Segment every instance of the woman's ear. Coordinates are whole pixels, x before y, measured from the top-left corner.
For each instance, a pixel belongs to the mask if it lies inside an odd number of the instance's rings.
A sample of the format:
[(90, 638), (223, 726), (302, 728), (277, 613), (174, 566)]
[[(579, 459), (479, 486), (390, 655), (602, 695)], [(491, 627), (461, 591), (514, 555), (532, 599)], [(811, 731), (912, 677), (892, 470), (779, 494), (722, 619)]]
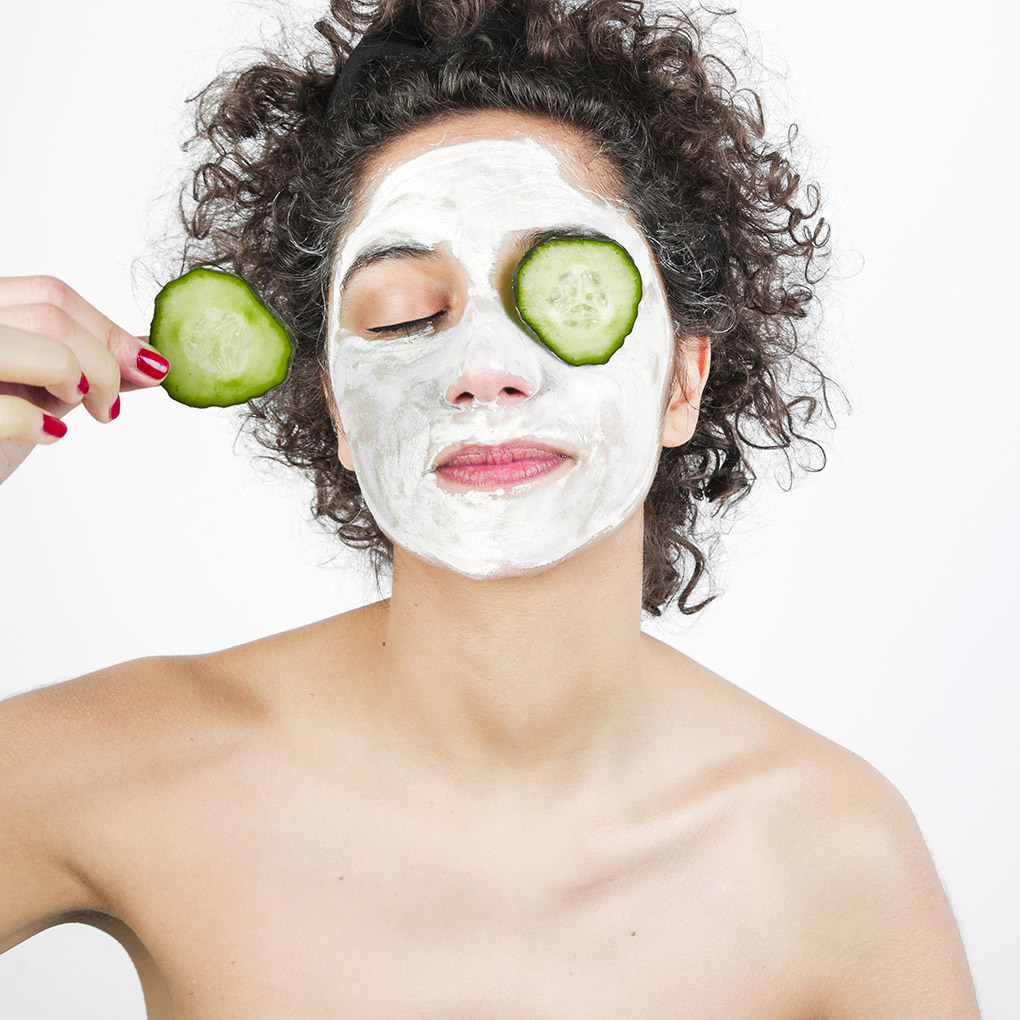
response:
[(338, 456), (343, 466), (350, 471), (354, 470), (353, 460), (348, 442), (341, 424), (333, 395), (329, 383), (323, 380), (323, 388), (330, 414), (338, 439)]
[(666, 447), (680, 446), (689, 441), (696, 428), (702, 394), (709, 374), (711, 355), (711, 345), (708, 337), (694, 337), (684, 342), (676, 354), (682, 361), (682, 376), (672, 395), (664, 416), (662, 435), (662, 445)]

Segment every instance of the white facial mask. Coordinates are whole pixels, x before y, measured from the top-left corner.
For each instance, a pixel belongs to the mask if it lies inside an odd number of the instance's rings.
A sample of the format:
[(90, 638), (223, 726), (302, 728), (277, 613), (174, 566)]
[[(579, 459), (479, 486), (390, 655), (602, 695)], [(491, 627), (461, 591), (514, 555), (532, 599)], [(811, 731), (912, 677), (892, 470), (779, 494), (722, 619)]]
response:
[[(394, 167), (379, 179), (359, 221), (347, 237), (332, 268), (327, 352), (333, 391), (362, 492), (381, 530), (395, 543), (426, 560), (476, 579), (512, 576), (553, 565), (629, 518), (646, 498), (661, 454), (661, 415), (673, 343), (668, 310), (646, 241), (620, 209), (569, 182), (553, 149), (528, 136), (519, 140), (487, 139), (437, 147)], [(587, 227), (620, 243), (640, 270), (643, 292), (633, 330), (605, 365), (569, 365), (530, 335), (506, 311), (495, 286), (495, 264), (508, 235), (569, 225)], [(444, 241), (470, 280), (461, 321), (434, 334), (392, 338), (363, 337), (339, 326), (339, 286), (359, 252), (380, 242), (434, 246)], [(444, 491), (432, 468), (438, 454), (453, 443), (493, 445), (523, 437), (564, 443), (578, 452), (577, 462), (548, 481), (498, 490)], [(447, 392), (472, 369), (506, 374), (508, 387), (528, 382), (531, 395), (515, 399), (450, 403)]]

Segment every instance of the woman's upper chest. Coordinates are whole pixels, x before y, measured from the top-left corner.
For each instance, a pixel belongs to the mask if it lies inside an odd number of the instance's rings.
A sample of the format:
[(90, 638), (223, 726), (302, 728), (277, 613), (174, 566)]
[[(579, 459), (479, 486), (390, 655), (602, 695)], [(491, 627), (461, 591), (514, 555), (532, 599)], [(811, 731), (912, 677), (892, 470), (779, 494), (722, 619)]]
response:
[(399, 1020), (570, 1017), (793, 1017), (796, 943), (781, 890), (761, 868), (751, 827), (739, 817), (739, 799), (705, 797), (616, 821), (604, 818), (537, 827), (497, 813), (422, 803), (419, 810), (369, 796), (355, 783), (329, 786), (291, 761), (254, 754), (226, 756), (160, 781), (149, 797), (126, 799), (120, 819), (108, 819), (90, 838), (92, 865), (114, 912), (141, 938), (174, 995), (175, 1020), (288, 1016)]

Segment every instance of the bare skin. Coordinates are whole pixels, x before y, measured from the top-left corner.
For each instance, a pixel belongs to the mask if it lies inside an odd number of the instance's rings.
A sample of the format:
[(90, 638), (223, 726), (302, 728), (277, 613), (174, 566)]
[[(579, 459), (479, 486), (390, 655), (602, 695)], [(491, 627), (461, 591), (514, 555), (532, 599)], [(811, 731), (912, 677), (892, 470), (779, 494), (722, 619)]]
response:
[[(212, 655), (139, 660), (7, 700), (0, 719), (0, 952), (53, 924), (80, 919), (109, 931), (131, 954), (143, 983), (150, 1020), (318, 1020), (555, 1020), (633, 1017), (643, 1020), (864, 1020), (973, 1020), (978, 1014), (960, 935), (914, 819), (894, 788), (861, 759), (780, 714), (640, 629), (642, 517), (641, 512), (550, 569), (520, 577), (474, 582), (396, 548), (392, 599)], [(491, 137), (523, 130), (522, 118), (485, 114), (409, 134), (385, 154), (393, 161), (457, 137)], [(663, 446), (685, 443), (693, 429), (709, 353), (692, 344), (687, 369), (694, 389), (674, 394), (663, 418)], [(576, 157), (578, 178), (597, 188), (584, 148), (560, 129), (530, 123)], [(341, 430), (338, 456), (351, 467)]]
[[(640, 647), (659, 705), (632, 787), (528, 804), (380, 766), (361, 713), (366, 684), (381, 656), (390, 610), (384, 602), (211, 656), (140, 660), (7, 700), (0, 718), (9, 754), (35, 809), (20, 839), (32, 858), (20, 874), (17, 894), (47, 914), (4, 941), (2, 950), (53, 924), (74, 920), (96, 925), (120, 940), (139, 969), (150, 1020), (352, 1017), (363, 1020), (608, 1017), (786, 1020), (879, 1016), (978, 1016), (960, 938), (924, 845), (897, 793), (865, 762), (765, 705), (679, 652), (644, 634)], [(41, 750), (35, 737), (43, 728), (57, 740)], [(923, 931), (924, 958), (907, 950)]]

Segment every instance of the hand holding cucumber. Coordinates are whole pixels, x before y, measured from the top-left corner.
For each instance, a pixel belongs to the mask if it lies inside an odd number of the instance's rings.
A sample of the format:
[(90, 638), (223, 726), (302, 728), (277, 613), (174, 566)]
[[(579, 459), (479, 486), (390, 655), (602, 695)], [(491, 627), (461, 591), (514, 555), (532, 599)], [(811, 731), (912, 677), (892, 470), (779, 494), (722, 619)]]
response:
[[(0, 483), (8, 477), (36, 445), (57, 442), (67, 430), (60, 420), (75, 406), (82, 403), (95, 419), (108, 424), (119, 414), (119, 393), (163, 384), (171, 398), (194, 407), (229, 406), (261, 394), (286, 379), (294, 346), (284, 328), (239, 276), (198, 268), (167, 285), (157, 296), (149, 343), (114, 324), (63, 281), (49, 276), (0, 278)], [(168, 363), (176, 363), (176, 371), (168, 371)]]
[(55, 443), (67, 429), (60, 420), (74, 407), (81, 403), (95, 420), (108, 424), (119, 412), (119, 393), (158, 385), (166, 374), (165, 360), (145, 339), (133, 335), (111, 321), (64, 282), (52, 276), (0, 277), (0, 483), (7, 479), (37, 445)]

